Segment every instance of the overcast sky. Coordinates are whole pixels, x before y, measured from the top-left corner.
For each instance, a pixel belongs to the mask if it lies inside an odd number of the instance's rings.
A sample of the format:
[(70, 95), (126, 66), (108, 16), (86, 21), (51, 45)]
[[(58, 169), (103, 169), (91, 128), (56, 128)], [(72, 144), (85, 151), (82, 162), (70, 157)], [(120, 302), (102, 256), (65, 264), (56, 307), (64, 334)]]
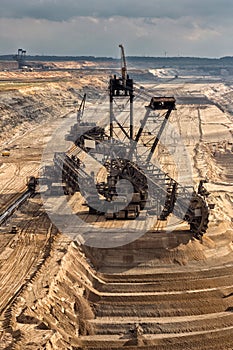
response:
[(124, 43), (127, 55), (162, 56), (186, 56), (219, 57), (233, 54), (233, 0), (93, 0), (0, 0), (0, 54), (13, 53), (19, 48), (26, 49), (28, 54), (83, 55), (106, 56), (119, 57), (118, 43)]

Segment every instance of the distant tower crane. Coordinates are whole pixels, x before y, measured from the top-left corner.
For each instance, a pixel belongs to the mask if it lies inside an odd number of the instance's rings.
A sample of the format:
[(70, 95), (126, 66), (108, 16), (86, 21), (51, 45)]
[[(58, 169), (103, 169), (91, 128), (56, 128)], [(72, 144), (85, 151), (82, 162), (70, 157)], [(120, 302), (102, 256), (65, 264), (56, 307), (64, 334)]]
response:
[(26, 57), (26, 50), (20, 49), (18, 49), (18, 53), (14, 56), (14, 58), (18, 63), (18, 69), (22, 69), (25, 65)]

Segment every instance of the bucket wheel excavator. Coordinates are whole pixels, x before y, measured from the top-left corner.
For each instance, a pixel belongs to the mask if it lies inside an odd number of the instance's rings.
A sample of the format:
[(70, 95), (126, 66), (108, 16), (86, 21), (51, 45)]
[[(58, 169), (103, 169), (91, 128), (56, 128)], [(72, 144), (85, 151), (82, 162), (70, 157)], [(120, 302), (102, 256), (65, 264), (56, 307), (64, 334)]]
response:
[[(85, 198), (90, 213), (105, 215), (106, 219), (134, 219), (146, 211), (156, 216), (160, 220), (166, 220), (171, 213), (189, 224), (194, 236), (200, 239), (207, 229), (209, 218), (209, 207), (206, 200), (208, 194), (203, 185), (203, 180), (196, 192), (192, 186), (186, 187), (180, 184), (151, 161), (156, 157), (156, 151), (162, 134), (172, 112), (176, 107), (176, 100), (173, 96), (152, 97), (150, 103), (145, 107), (146, 111), (144, 116), (140, 121), (140, 125), (136, 128), (134, 121), (134, 82), (128, 75), (123, 45), (119, 45), (121, 50), (121, 76), (111, 76), (109, 83), (109, 91), (110, 113), (109, 125), (104, 128), (92, 123), (85, 123), (81, 122), (86, 96), (84, 96), (78, 115), (76, 128), (72, 130), (72, 138), (77, 147), (76, 151), (72, 154), (68, 152), (63, 154), (56, 153), (54, 159), (54, 166), (62, 171), (62, 180), (66, 189), (66, 193), (73, 193), (78, 190)], [(105, 167), (107, 175), (104, 181), (98, 181), (93, 173), (86, 170), (85, 164), (80, 156), (83, 151), (87, 156), (99, 162)], [(128, 117), (121, 119), (114, 111), (115, 104), (126, 100)], [(144, 153), (140, 151), (144, 143), (144, 135), (151, 136)], [(161, 122), (156, 129), (156, 133), (151, 131), (150, 126), (154, 119)]]

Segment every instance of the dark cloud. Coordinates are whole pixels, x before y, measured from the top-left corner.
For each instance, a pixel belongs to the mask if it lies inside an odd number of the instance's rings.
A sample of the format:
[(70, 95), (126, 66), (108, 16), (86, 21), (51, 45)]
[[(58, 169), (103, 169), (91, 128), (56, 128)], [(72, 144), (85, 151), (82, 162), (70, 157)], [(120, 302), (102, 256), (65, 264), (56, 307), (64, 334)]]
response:
[(208, 16), (232, 16), (233, 10), (233, 2), (230, 0), (146, 0), (119, 0), (115, 1), (103, 0), (31, 0), (1, 0), (1, 9), (0, 16), (10, 18), (22, 18), (26, 17), (38, 19), (46, 19), (56, 21), (66, 21), (73, 17), (80, 16), (108, 17), (117, 16), (122, 16), (134, 18), (142, 17), (153, 18), (179, 18), (185, 16), (197, 16), (201, 17)]
[(233, 10), (233, 0), (118, 0), (114, 1), (106, 0), (0, 0), (1, 9), (0, 16), (0, 49), (2, 54), (16, 51), (18, 47), (23, 47), (31, 54), (83, 55), (112, 56), (119, 56), (118, 44), (123, 41), (127, 49), (127, 55), (163, 55), (165, 51), (170, 55), (203, 56), (215, 57), (231, 54), (233, 30), (232, 18)]
[(169, 56), (175, 56), (179, 55), (188, 56), (222, 56), (227, 53), (226, 48), (229, 42), (233, 32), (233, 25), (231, 24), (223, 30), (218, 27), (213, 29), (208, 27), (205, 23), (194, 21), (190, 18), (175, 19), (157, 19), (148, 21), (143, 18), (114, 17), (108, 18), (78, 17), (68, 21), (61, 22), (26, 18), (24, 19), (4, 19), (0, 20), (0, 31), (1, 53), (15, 52), (19, 47), (23, 47), (30, 54), (83, 55), (108, 56), (119, 57), (119, 49), (118, 44), (123, 42), (128, 55), (164, 56), (165, 50)]

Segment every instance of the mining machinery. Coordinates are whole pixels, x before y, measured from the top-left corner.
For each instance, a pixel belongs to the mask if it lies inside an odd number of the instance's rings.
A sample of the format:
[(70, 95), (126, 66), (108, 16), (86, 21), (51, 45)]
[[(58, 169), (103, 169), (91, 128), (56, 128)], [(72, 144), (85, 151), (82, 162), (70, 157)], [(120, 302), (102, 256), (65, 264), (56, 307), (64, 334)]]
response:
[(92, 143), (93, 145), (93, 139), (98, 140), (96, 139), (102, 140), (105, 134), (105, 130), (94, 122), (87, 122), (83, 121), (83, 117), (86, 99), (86, 93), (85, 93), (79, 107), (76, 118), (77, 122), (72, 126), (70, 132), (66, 136), (66, 140), (71, 141), (72, 141), (78, 146), (86, 149), (87, 150)]
[(123, 45), (121, 43), (119, 46), (121, 50), (121, 67), (122, 83), (124, 87), (126, 87), (127, 73), (127, 67), (125, 54)]
[(20, 49), (19, 48), (17, 53), (14, 57), (14, 58), (18, 63), (18, 69), (22, 69), (26, 64), (25, 61), (26, 63), (26, 50)]
[[(90, 123), (83, 123), (82, 118), (86, 97), (84, 97), (79, 109), (76, 126), (71, 131), (72, 139), (77, 147), (74, 152), (56, 153), (54, 157), (54, 170), (62, 173), (62, 181), (65, 194), (72, 194), (76, 191), (80, 191), (85, 200), (91, 214), (105, 215), (106, 219), (121, 219), (125, 220), (134, 219), (146, 212), (151, 215), (156, 215), (159, 220), (166, 220), (171, 213), (189, 224), (195, 237), (200, 239), (207, 229), (209, 219), (209, 208), (206, 201), (207, 191), (203, 191), (203, 180), (197, 193), (192, 186), (183, 186), (157, 166), (153, 162), (160, 139), (171, 114), (176, 108), (176, 99), (172, 96), (162, 96), (152, 97), (149, 103), (145, 108), (145, 114), (136, 130), (134, 123), (133, 107), (134, 99), (134, 83), (127, 73), (126, 60), (123, 46), (120, 44), (122, 61), (121, 76), (114, 75), (109, 82), (109, 93), (110, 111), (109, 126), (103, 127)], [(88, 171), (82, 156), (83, 152), (91, 159), (102, 164), (106, 171), (106, 177), (99, 182), (93, 171)], [(123, 124), (114, 111), (115, 101), (128, 99), (129, 105), (129, 118)], [(156, 132), (152, 132), (150, 128), (153, 119), (162, 120)], [(145, 134), (150, 135), (150, 139), (146, 146), (146, 152), (141, 152), (141, 146), (145, 144)]]
[[(19, 194), (19, 195), (15, 202), (8, 207), (3, 213), (0, 213), (0, 225), (6, 221), (19, 207), (21, 205), (29, 198), (35, 194), (36, 192), (36, 188), (38, 184), (38, 180), (35, 176), (31, 176), (27, 178), (27, 187), (25, 191)], [(17, 232), (13, 232), (11, 233), (15, 233)]]

